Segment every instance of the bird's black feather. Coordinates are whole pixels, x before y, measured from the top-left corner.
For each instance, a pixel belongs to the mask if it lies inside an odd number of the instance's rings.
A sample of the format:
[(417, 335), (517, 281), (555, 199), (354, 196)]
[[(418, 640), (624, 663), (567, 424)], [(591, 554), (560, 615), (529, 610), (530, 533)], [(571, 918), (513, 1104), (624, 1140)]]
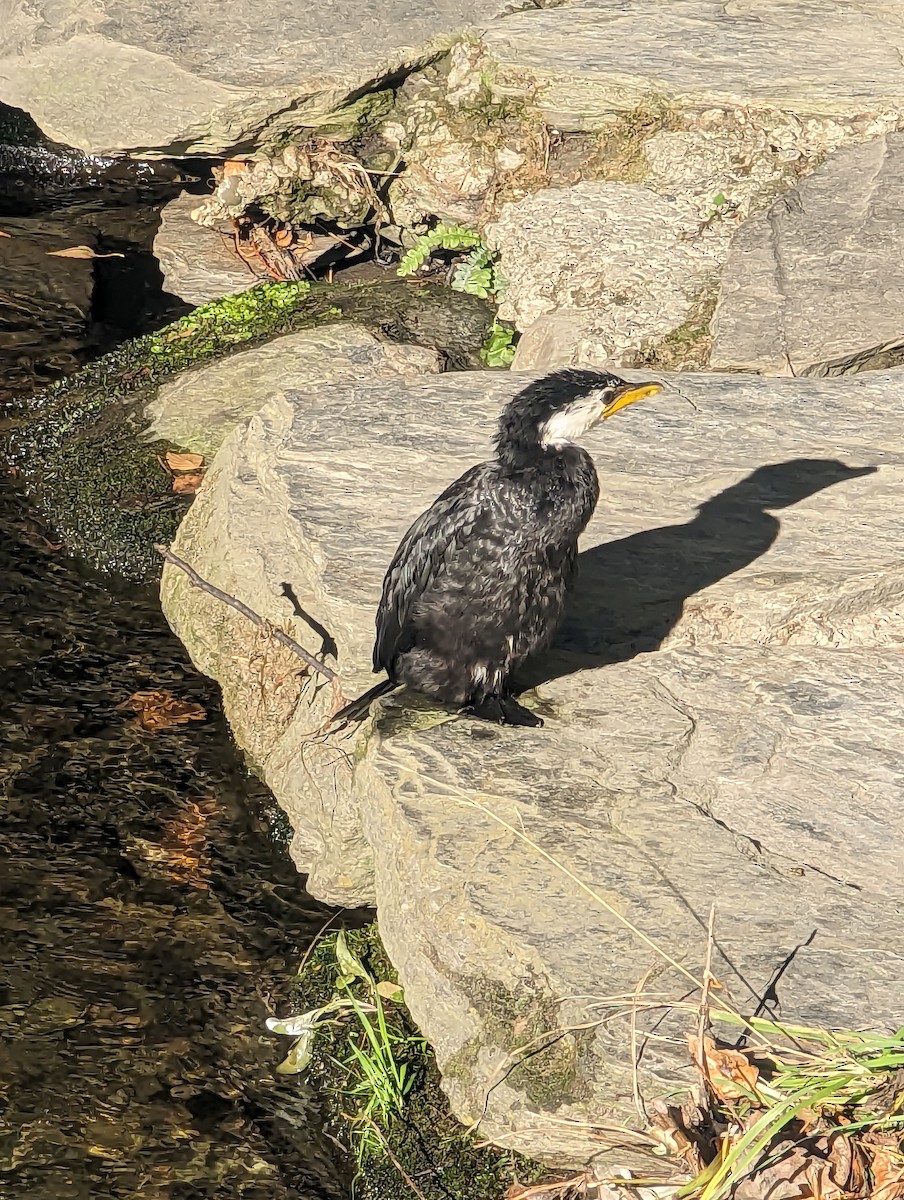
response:
[(542, 723), (511, 699), (512, 675), (525, 660), (548, 644), (562, 615), (566, 592), (575, 572), (578, 539), (594, 510), (600, 492), (596, 472), (587, 451), (573, 444), (544, 445), (543, 432), (550, 417), (584, 398), (627, 386), (617, 377), (591, 371), (565, 370), (529, 385), (511, 400), (500, 417), (495, 458), (472, 467), (446, 489), (411, 526), (400, 543), (386, 574), (377, 617), (373, 665), (376, 672), (386, 670), (391, 685), (407, 685), (451, 707), (471, 706), (479, 714), (514, 723)]

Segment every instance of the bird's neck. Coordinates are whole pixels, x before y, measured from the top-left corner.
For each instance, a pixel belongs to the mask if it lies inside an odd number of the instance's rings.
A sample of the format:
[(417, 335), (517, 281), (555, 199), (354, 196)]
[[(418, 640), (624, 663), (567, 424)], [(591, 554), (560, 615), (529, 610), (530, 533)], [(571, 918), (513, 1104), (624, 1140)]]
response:
[(497, 459), (505, 473), (518, 474), (534, 472), (542, 474), (567, 474), (569, 470), (583, 463), (588, 457), (587, 452), (575, 443), (567, 442), (543, 445), (535, 433), (512, 437), (500, 437), (497, 441)]

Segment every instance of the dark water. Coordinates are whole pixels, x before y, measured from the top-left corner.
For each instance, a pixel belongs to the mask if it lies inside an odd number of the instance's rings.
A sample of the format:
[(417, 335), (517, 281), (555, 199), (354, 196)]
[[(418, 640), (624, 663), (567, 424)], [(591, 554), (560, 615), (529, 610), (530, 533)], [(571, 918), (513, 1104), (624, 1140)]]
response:
[[(161, 616), (154, 593), (123, 589), (81, 571), (53, 542), (0, 462), (0, 1076), (0, 1197), (4, 1200), (196, 1200), (290, 1200), (348, 1195), (342, 1158), (322, 1133), (317, 1101), (297, 1079), (272, 1073), (288, 1044), (268, 1034), (263, 1022), (282, 1005), (300, 957), (331, 912), (311, 901), (272, 832), (274, 818), (265, 789), (248, 777), (230, 743), (215, 687), (195, 672)], [(13, 413), (36, 382), (66, 372), (119, 337), (161, 319), (168, 307), (148, 251), (156, 209), (121, 196), (9, 218), (0, 213), (0, 273), (0, 406)], [(205, 718), (152, 734), (121, 705), (138, 691), (162, 692), (204, 709)], [(89, 263), (47, 258), (47, 245), (81, 244), (92, 231), (100, 248), (120, 247), (128, 258)]]

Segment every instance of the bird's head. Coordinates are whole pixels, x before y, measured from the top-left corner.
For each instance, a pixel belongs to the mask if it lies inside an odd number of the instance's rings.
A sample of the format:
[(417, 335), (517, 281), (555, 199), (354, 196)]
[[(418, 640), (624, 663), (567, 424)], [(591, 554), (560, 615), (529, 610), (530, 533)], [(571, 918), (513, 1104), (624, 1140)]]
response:
[(535, 381), (514, 396), (501, 415), (496, 443), (501, 458), (512, 452), (518, 456), (539, 449), (556, 449), (573, 443), (595, 426), (636, 401), (661, 392), (664, 386), (657, 382), (628, 382), (613, 374), (583, 369), (562, 369)]

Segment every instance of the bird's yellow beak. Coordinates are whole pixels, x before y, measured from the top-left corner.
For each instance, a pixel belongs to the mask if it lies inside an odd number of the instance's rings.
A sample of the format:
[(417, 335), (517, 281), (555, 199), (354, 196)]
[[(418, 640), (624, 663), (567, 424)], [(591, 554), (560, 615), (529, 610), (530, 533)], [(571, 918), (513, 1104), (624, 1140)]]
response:
[(639, 384), (626, 384), (625, 387), (616, 391), (615, 396), (605, 408), (602, 415), (602, 419), (607, 419), (620, 410), (637, 401), (659, 393), (663, 390), (663, 385), (652, 382)]

